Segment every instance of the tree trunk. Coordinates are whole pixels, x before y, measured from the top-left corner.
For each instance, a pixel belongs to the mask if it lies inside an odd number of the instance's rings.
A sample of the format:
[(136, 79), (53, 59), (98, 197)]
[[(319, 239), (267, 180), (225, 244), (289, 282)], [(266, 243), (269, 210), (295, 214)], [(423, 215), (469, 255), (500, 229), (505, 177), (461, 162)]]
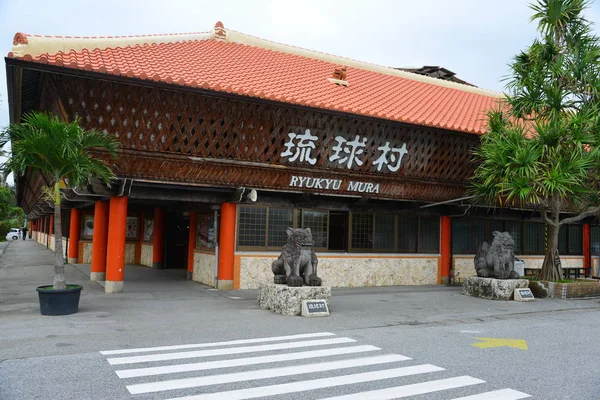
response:
[(58, 179), (54, 186), (54, 222), (55, 244), (55, 260), (54, 271), (55, 269), (53, 288), (55, 290), (62, 290), (67, 289), (64, 271), (64, 261), (62, 247), (62, 232), (60, 187)]
[(560, 225), (555, 226), (555, 227), (548, 225), (549, 232), (548, 239), (547, 248), (540, 275), (541, 280), (553, 281), (562, 280), (563, 276), (562, 269), (556, 261), (559, 255), (558, 250), (558, 242)]

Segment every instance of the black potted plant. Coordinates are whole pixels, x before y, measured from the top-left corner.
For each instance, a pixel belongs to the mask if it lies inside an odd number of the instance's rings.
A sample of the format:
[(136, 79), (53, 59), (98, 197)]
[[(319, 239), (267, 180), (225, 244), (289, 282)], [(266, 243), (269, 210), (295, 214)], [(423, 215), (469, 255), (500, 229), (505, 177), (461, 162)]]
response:
[(99, 150), (115, 159), (118, 147), (118, 143), (115, 137), (102, 132), (82, 129), (76, 121), (70, 123), (62, 121), (50, 114), (35, 112), (25, 115), (21, 123), (11, 125), (0, 134), (0, 148), (11, 142), (11, 154), (3, 166), (5, 173), (13, 172), (15, 177), (24, 175), (27, 169), (38, 170), (51, 180), (43, 192), (54, 207), (55, 256), (53, 285), (38, 286), (41, 315), (67, 315), (78, 311), (79, 299), (82, 286), (66, 284), (62, 243), (61, 202), (61, 187), (77, 187), (87, 184), (90, 178), (98, 177), (108, 184), (116, 177), (105, 161), (93, 155), (92, 150)]

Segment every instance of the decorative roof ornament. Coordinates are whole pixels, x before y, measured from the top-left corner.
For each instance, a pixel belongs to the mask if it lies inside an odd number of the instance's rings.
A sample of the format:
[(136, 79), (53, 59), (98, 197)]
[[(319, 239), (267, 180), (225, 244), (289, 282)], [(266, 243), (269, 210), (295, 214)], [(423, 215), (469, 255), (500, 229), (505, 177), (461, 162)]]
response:
[(213, 29), (214, 31), (215, 39), (218, 40), (226, 41), (227, 39), (227, 32), (225, 29), (224, 24), (220, 21), (218, 21), (215, 25)]
[(328, 79), (329, 81), (338, 85), (348, 86), (349, 84), (347, 80), (346, 79), (346, 75), (347, 67), (345, 66), (341, 66), (339, 67), (334, 69), (334, 71), (332, 77)]

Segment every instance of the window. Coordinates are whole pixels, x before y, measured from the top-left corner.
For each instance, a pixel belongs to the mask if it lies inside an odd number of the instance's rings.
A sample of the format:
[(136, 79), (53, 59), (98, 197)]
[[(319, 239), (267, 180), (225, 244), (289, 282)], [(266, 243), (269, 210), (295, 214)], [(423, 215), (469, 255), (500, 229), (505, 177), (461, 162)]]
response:
[(511, 220), (473, 219), (469, 218), (452, 219), (452, 252), (455, 254), (476, 254), (479, 248), (484, 241), (491, 243), (494, 231), (509, 232), (515, 243), (514, 250), (515, 254), (521, 254), (522, 239), (522, 222)]
[(440, 221), (439, 217), (419, 217), (419, 232), (418, 253), (436, 254), (439, 253), (440, 231)]
[(393, 215), (375, 215), (374, 238), (374, 248), (378, 250), (394, 250), (395, 246), (394, 244), (395, 234), (395, 219)]
[[(476, 254), (479, 248), (484, 241), (488, 241), (488, 244), (492, 239), (491, 232), (486, 225), (487, 220), (477, 219), (452, 219), (452, 250), (454, 254)], [(496, 225), (497, 229), (500, 226)]]
[(327, 249), (328, 239), (328, 211), (320, 211), (304, 210), (302, 216), (302, 227), (311, 229), (314, 244), (314, 248)]
[(521, 241), (522, 233), (522, 225), (521, 221), (504, 221), (504, 227), (501, 231), (509, 232), (515, 244), (514, 247), (514, 252), (518, 254), (522, 254), (522, 239)]
[(196, 247), (201, 249), (210, 250), (214, 250), (216, 241), (215, 234), (214, 214), (202, 214), (197, 217)]
[(398, 216), (398, 251), (402, 253), (417, 253), (417, 224), (418, 218), (410, 216)]
[(565, 225), (560, 228), (559, 237), (559, 241), (558, 246), (559, 254), (564, 255), (583, 255), (583, 229), (582, 225)]
[(242, 206), (239, 208), (238, 225), (238, 245), (240, 249), (268, 249), (279, 250), (287, 241), (287, 227), (296, 227), (294, 219), (294, 209), (285, 209), (249, 206)]
[(304, 209), (287, 209), (240, 205), (238, 213), (237, 245), (239, 250), (264, 250), (279, 251), (287, 242), (287, 228), (311, 228), (314, 244), (313, 248), (318, 251), (385, 252), (420, 253), (435, 254), (439, 253), (439, 217), (396, 216), (391, 214), (355, 213), (344, 211), (331, 211)]
[(351, 227), (352, 231), (351, 236), (351, 247), (354, 249), (373, 249), (373, 214), (352, 213), (352, 222)]
[(293, 209), (283, 209), (269, 208), (268, 213), (268, 232), (267, 247), (282, 247), (287, 241), (288, 237), (286, 231), (288, 227), (293, 227)]
[(590, 229), (590, 237), (591, 253), (595, 255), (596, 255), (600, 254), (600, 226), (591, 226)]
[(526, 222), (522, 225), (524, 225), (524, 245), (523, 254), (530, 254), (539, 255), (544, 254), (545, 250), (545, 225), (542, 223)]
[(264, 207), (240, 207), (239, 213), (238, 244), (241, 247), (265, 247), (265, 238), (267, 222), (267, 209)]

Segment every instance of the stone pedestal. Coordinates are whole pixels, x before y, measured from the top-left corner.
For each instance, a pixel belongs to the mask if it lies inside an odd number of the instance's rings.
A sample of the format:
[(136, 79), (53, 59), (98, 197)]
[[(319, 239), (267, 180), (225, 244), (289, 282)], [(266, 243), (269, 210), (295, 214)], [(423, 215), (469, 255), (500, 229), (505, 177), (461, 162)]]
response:
[(302, 300), (322, 299), (327, 300), (328, 306), (331, 295), (331, 287), (321, 286), (319, 287), (313, 286), (291, 287), (281, 284), (261, 284), (258, 293), (258, 301), (261, 308), (268, 309), (283, 315), (296, 316), (301, 315), (302, 307)]
[(464, 280), (462, 294), (493, 300), (514, 300), (514, 289), (519, 288), (527, 288), (529, 284), (529, 281), (525, 279), (509, 279), (505, 280), (492, 278), (469, 277)]

